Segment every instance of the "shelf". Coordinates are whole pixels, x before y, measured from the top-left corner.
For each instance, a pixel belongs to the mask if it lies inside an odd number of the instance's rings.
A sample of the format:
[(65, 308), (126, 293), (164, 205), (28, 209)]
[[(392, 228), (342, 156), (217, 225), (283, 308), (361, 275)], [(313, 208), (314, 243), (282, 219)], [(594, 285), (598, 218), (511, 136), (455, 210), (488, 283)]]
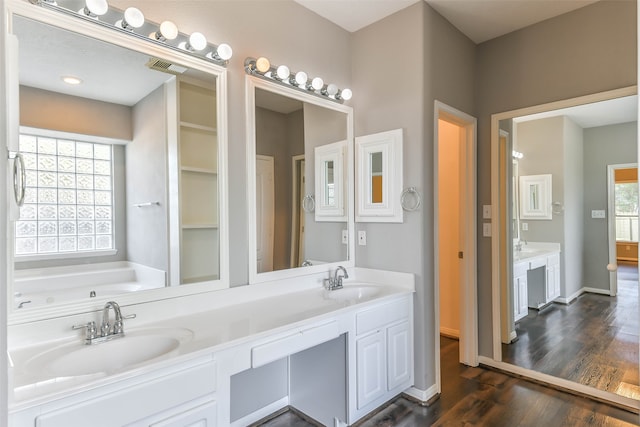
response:
[(207, 223), (204, 223), (200, 224), (183, 224), (182, 227), (184, 229), (216, 229), (218, 228), (218, 224), (211, 223), (205, 224)]
[(180, 127), (202, 131), (210, 133), (217, 133), (217, 128), (198, 124), (185, 121), (181, 121), (180, 123)]
[(191, 167), (187, 166), (182, 166), (180, 171), (187, 172), (196, 173), (213, 175), (217, 175), (217, 171), (212, 169), (206, 168)]
[(206, 276), (196, 277), (191, 277), (182, 279), (182, 284), (198, 283), (203, 282), (211, 281), (219, 279), (218, 275), (210, 275)]

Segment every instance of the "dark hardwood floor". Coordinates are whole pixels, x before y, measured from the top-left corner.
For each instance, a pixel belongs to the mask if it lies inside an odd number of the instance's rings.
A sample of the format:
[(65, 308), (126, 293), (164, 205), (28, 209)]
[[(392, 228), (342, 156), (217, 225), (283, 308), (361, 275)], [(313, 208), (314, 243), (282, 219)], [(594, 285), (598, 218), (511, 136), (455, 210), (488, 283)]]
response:
[[(490, 370), (468, 367), (458, 363), (459, 346), (457, 340), (441, 337), (442, 392), (440, 398), (428, 407), (421, 406), (401, 396), (383, 407), (377, 414), (356, 424), (360, 427), (463, 426), (512, 427), (521, 426), (551, 427), (570, 426), (629, 426), (638, 425), (639, 419), (637, 415), (584, 398), (578, 397)], [(304, 427), (317, 425), (305, 420), (293, 412), (289, 411), (259, 425), (266, 427)]]
[(625, 396), (640, 399), (639, 374), (639, 345), (638, 270), (637, 265), (620, 265), (618, 273), (618, 296), (613, 297), (597, 294), (584, 294), (570, 305), (554, 304), (540, 311), (529, 309), (529, 315), (516, 324), (518, 340), (511, 344), (502, 346), (503, 361), (534, 370)]

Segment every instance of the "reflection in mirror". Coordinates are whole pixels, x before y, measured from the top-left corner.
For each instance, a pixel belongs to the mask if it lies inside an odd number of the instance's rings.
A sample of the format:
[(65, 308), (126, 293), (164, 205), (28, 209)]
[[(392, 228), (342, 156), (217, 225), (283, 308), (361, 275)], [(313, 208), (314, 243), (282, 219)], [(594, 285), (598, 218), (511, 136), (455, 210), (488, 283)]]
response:
[[(502, 131), (500, 137), (494, 135), (500, 157), (499, 190), (501, 231), (500, 246), (500, 320), (502, 361), (532, 370), (633, 399), (640, 399), (637, 353), (638, 343), (638, 318), (628, 313), (638, 313), (638, 273), (637, 238), (631, 231), (637, 221), (637, 204), (631, 214), (632, 222), (626, 221), (615, 210), (615, 168), (628, 166), (629, 159), (637, 159), (637, 96), (628, 96), (557, 110), (527, 115), (503, 113), (497, 127)], [(543, 210), (547, 184), (553, 195), (553, 213), (546, 219), (538, 213)], [(518, 176), (526, 184), (520, 187), (521, 212), (516, 201)], [(632, 180), (632, 193), (638, 193), (637, 175)], [(535, 214), (526, 216), (525, 206)]]
[(91, 298), (109, 299), (126, 293), (219, 279), (217, 113), (216, 76), (36, 21), (15, 15), (11, 26), (19, 41), (20, 149), (25, 160), (26, 186), (25, 202), (9, 228), (14, 235), (11, 244), (14, 262), (13, 283), (9, 303), (14, 310), (34, 309)]
[(383, 152), (374, 152), (370, 153), (370, 157), (371, 183), (371, 193), (370, 195), (372, 204), (376, 204), (383, 203)]
[[(343, 244), (343, 236), (347, 236), (348, 193), (346, 189), (346, 140), (348, 136), (348, 117), (341, 106), (335, 110), (280, 93), (276, 93), (258, 86), (255, 90), (255, 213), (256, 273), (265, 273), (348, 261), (348, 245)], [(326, 217), (327, 212), (335, 216), (339, 213), (340, 218)]]

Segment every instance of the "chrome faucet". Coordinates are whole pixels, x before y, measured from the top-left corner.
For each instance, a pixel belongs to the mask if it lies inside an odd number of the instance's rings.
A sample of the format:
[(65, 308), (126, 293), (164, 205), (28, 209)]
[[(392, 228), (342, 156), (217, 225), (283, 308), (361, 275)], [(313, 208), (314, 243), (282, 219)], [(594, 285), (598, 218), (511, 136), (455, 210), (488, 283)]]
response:
[[(324, 280), (324, 285), (327, 290), (332, 290), (339, 289), (343, 287), (343, 278), (349, 278), (348, 274), (346, 270), (343, 266), (338, 266), (334, 274), (333, 278), (329, 278)], [(338, 274), (342, 271), (342, 275)]]
[[(103, 308), (103, 317), (99, 335), (95, 322), (92, 321), (84, 325), (74, 325), (72, 329), (86, 329), (85, 343), (86, 345), (96, 344), (112, 340), (113, 339), (124, 337), (123, 320), (135, 318), (135, 314), (124, 316), (123, 317), (119, 306), (115, 301), (108, 301)], [(109, 315), (110, 309), (113, 309), (115, 318), (113, 326), (112, 328), (109, 322)]]

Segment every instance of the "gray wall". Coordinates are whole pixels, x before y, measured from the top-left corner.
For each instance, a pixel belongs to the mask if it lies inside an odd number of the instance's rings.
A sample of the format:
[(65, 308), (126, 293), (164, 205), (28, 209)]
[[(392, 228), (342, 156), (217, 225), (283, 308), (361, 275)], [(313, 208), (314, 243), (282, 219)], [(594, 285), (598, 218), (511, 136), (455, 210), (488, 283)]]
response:
[[(481, 205), (491, 203), (491, 171), (490, 124), (491, 114), (637, 84), (636, 2), (605, 0), (478, 45), (477, 53), (476, 94), (476, 109), (478, 120), (478, 216), (480, 221)], [(478, 235), (478, 250), (479, 343), (481, 355), (492, 356), (491, 271), (491, 241)]]
[(609, 261), (607, 243), (607, 219), (591, 219), (591, 210), (607, 210), (607, 165), (633, 163), (637, 162), (637, 122), (623, 124), (584, 129), (584, 188), (590, 190), (585, 192), (584, 199), (584, 266), (583, 275), (585, 280), (582, 286), (609, 290), (609, 274), (605, 267)]
[[(434, 301), (434, 251), (433, 240), (434, 222), (433, 201), (434, 127), (433, 112), (436, 99), (475, 116), (473, 106), (475, 59), (474, 44), (424, 2), (420, 2), (355, 33), (352, 40), (354, 101), (356, 137), (397, 128), (403, 128), (404, 187), (415, 186), (422, 194), (424, 203), (419, 211), (405, 214), (403, 224), (358, 223), (355, 229), (367, 231), (367, 246), (356, 246), (356, 261), (358, 266), (409, 272), (416, 274), (415, 323), (415, 387), (425, 390), (435, 383), (435, 321), (433, 313)], [(380, 53), (384, 53), (385, 64), (393, 64), (391, 68), (380, 65)]]
[[(128, 260), (165, 271), (169, 270), (167, 182), (167, 127), (165, 114), (157, 114), (165, 104), (165, 87), (161, 86), (139, 101), (133, 109), (134, 134), (132, 142), (126, 146), (127, 165), (126, 178), (127, 246)], [(133, 204), (160, 201), (160, 206), (136, 208)]]
[[(305, 172), (305, 194), (315, 194), (315, 148), (324, 145), (346, 140), (347, 136), (347, 116), (343, 113), (305, 103), (304, 108)], [(342, 230), (347, 228), (347, 222), (323, 221), (315, 221), (315, 212), (308, 212), (305, 216), (305, 229), (304, 233), (305, 249), (305, 259), (327, 262), (333, 262), (346, 260), (348, 256), (347, 251), (347, 246), (341, 243)], [(345, 185), (344, 192), (348, 191)]]

